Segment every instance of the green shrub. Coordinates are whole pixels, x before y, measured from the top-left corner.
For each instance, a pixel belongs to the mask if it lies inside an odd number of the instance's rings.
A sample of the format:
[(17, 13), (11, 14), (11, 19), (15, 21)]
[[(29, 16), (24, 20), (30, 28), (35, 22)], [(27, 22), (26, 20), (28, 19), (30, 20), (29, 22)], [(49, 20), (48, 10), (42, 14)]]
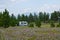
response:
[(50, 23), (51, 27), (55, 27), (55, 24), (52, 22)]
[(60, 21), (59, 24), (58, 23), (57, 27), (60, 27)]
[(29, 27), (34, 27), (34, 25), (35, 24), (31, 23), (30, 22)]
[(58, 27), (60, 27), (59, 23), (57, 26)]
[(41, 21), (37, 20), (35, 23), (37, 27), (41, 27)]

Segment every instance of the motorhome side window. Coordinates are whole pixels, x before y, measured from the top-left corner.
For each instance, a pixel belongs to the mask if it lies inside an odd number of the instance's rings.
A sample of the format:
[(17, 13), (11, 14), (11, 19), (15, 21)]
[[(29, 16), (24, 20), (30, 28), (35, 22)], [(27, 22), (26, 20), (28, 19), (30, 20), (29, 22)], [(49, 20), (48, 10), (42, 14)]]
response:
[(21, 24), (23, 24), (22, 21)]

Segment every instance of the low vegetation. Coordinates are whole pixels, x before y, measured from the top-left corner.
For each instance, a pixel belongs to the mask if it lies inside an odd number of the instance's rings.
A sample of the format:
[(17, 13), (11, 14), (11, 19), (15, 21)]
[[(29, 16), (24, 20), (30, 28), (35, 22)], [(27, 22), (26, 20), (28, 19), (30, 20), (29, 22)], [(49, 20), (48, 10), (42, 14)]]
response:
[(37, 27), (41, 27), (41, 21), (39, 20), (38, 19), (35, 23)]
[(29, 27), (34, 27), (34, 25), (35, 24), (31, 23), (30, 22)]
[(5, 29), (6, 28), (2, 29), (0, 29), (0, 40), (60, 40), (60, 28), (40, 28), (36, 27), (32, 28), (28, 27), (11, 27), (7, 28)]
[(50, 23), (51, 27), (55, 27), (55, 26), (54, 22), (52, 22)]
[(60, 21), (57, 25), (57, 27), (60, 27)]

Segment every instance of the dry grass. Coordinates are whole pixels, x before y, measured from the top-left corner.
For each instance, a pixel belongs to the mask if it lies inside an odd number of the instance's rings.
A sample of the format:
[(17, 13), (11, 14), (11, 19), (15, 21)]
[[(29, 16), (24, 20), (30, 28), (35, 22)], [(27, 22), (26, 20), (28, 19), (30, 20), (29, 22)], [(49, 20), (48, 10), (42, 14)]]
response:
[(60, 28), (41, 28), (33, 27), (35, 28), (25, 27), (11, 27), (4, 29), (0, 29), (0, 40), (60, 40)]
[[(0, 28), (0, 40), (60, 40), (60, 28), (56, 28), (55, 26), (55, 28), (51, 28), (49, 24), (45, 24), (43, 22), (41, 28), (35, 27), (33, 28), (25, 26), (26, 27), (19, 27), (21, 26), (17, 27), (19, 26), (15, 27), (11, 27), (4, 29), (6, 28)], [(56, 22), (55, 25), (57, 24)]]

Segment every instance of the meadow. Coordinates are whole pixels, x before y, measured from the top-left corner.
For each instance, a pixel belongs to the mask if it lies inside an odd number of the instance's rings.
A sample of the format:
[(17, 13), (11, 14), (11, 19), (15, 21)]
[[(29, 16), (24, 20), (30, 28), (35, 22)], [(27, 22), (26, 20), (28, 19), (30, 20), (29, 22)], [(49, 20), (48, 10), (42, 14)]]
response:
[(53, 27), (52, 29), (52, 26), (51, 28), (49, 24), (43, 24), (40, 28), (36, 27), (31, 27), (23, 26), (19, 26), (6, 28), (0, 28), (0, 40), (60, 40), (60, 28), (58, 27)]

